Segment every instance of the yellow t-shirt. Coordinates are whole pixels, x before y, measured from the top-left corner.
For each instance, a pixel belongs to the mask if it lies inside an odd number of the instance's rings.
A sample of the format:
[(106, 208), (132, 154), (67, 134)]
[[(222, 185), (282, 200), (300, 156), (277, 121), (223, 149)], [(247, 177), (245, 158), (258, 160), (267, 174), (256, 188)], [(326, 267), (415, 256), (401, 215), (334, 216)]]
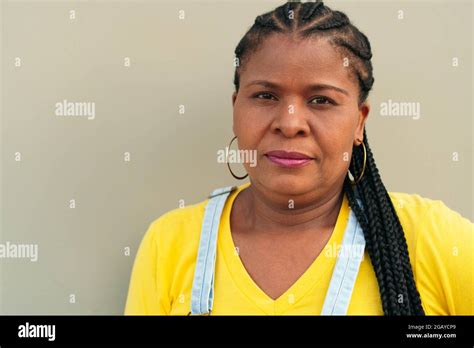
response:
[[(456, 212), (451, 210), (439, 200), (432, 200), (413, 194), (389, 192), (405, 233), (415, 279), (425, 313), (431, 315), (458, 315), (473, 314), (474, 281), (473, 262), (474, 247), (473, 238), (473, 224)], [(125, 309), (125, 315), (185, 315), (189, 313), (192, 285), (202, 222), (207, 199), (197, 204), (172, 210), (151, 223), (139, 247), (133, 267)], [(266, 295), (250, 277), (238, 255), (230, 232), (230, 213), (233, 201), (239, 192), (251, 183), (246, 183), (230, 194), (225, 204), (219, 227), (214, 287), (213, 315), (297, 315), (320, 314), (336, 259), (335, 255), (339, 249), (350, 212), (348, 200), (344, 197), (334, 230), (326, 246), (305, 272), (288, 290), (275, 300)], [(367, 250), (365, 252), (348, 309), (348, 315), (383, 315), (382, 307), (376, 278)]]

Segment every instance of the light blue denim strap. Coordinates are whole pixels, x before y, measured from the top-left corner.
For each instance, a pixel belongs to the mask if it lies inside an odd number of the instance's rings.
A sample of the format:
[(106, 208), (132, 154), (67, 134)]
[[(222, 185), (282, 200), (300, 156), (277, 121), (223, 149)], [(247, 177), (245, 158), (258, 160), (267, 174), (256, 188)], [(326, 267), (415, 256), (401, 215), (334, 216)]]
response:
[[(348, 222), (344, 234), (342, 243), (326, 296), (322, 310), (321, 315), (346, 315), (363, 256), (365, 247), (365, 240), (363, 231), (352, 209), (351, 209)], [(357, 199), (358, 204), (363, 208), (361, 201)]]
[(199, 247), (194, 276), (191, 298), (191, 312), (188, 314), (199, 315), (210, 314), (213, 305), (214, 285), (214, 275), (216, 256), (217, 242), (217, 238), (220, 220), (227, 196), (236, 188), (233, 185), (228, 187), (220, 188), (213, 191), (206, 206), (204, 216), (201, 232)]

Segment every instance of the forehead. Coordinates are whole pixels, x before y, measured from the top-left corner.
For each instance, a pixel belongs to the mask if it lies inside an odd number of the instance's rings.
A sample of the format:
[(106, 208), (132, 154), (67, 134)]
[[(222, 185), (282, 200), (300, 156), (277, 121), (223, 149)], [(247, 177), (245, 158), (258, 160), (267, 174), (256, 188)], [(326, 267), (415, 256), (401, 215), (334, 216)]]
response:
[[(286, 85), (295, 85), (319, 82), (324, 83), (331, 83), (349, 89), (357, 87), (349, 68), (344, 62), (344, 55), (339, 51), (325, 38), (313, 38), (301, 39), (281, 34), (273, 34), (265, 39), (256, 51), (251, 53), (247, 61), (243, 63), (243, 70), (241, 74), (241, 85), (245, 85), (246, 81), (260, 79), (277, 80)], [(350, 65), (350, 57), (348, 57)]]

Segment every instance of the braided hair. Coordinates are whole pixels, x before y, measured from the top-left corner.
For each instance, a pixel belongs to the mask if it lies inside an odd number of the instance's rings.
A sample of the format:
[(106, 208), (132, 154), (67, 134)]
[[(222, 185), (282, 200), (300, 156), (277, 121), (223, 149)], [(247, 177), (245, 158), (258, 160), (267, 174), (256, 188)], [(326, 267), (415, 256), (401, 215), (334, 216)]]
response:
[[(343, 189), (348, 198), (349, 204), (361, 226), (365, 237), (367, 250), (376, 275), (383, 309), (385, 315), (424, 315), (419, 293), (416, 287), (404, 232), (389, 195), (381, 179), (371, 150), (368, 143), (365, 127), (363, 140), (366, 150), (366, 167), (363, 176), (355, 186), (351, 183), (348, 172), (343, 185)], [(370, 44), (366, 36), (355, 27), (343, 12), (332, 10), (319, 0), (312, 2), (291, 1), (257, 17), (254, 23), (235, 48), (236, 68), (233, 82), (237, 93), (239, 89), (239, 79), (244, 63), (249, 57), (270, 34), (277, 33), (296, 35), (300, 38), (319, 37), (327, 38), (331, 45), (341, 53), (353, 58), (350, 65), (351, 76), (356, 78), (359, 86), (359, 105), (365, 101), (374, 81), (371, 60), (372, 56)], [(358, 178), (363, 170), (364, 153), (360, 146), (354, 146), (349, 170), (354, 178)], [(356, 199), (358, 199), (366, 209), (361, 209)]]

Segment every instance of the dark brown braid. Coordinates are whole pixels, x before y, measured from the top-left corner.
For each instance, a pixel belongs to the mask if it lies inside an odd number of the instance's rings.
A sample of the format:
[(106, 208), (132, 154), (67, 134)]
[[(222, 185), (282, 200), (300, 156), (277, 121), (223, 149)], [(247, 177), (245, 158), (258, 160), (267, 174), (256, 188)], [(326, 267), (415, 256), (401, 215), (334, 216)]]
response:
[[(405, 235), (389, 195), (381, 179), (364, 129), (364, 142), (367, 154), (366, 168), (363, 177), (356, 186), (352, 186), (348, 175), (344, 182), (344, 189), (351, 208), (354, 212), (363, 230), (366, 241), (366, 247), (376, 275), (383, 309), (385, 315), (424, 315), (419, 293), (416, 286), (409, 257)], [(345, 57), (351, 57), (350, 68), (357, 80), (360, 89), (359, 96), (359, 105), (365, 101), (374, 82), (371, 60), (372, 56), (370, 44), (366, 36), (355, 27), (344, 13), (332, 10), (319, 1), (302, 3), (298, 1), (291, 1), (257, 17), (254, 23), (236, 47), (235, 54), (238, 62), (234, 77), (235, 88), (238, 93), (240, 73), (249, 57), (269, 35), (276, 33), (297, 35), (301, 38), (324, 37)], [(362, 170), (363, 162), (363, 150), (361, 145), (354, 148), (349, 169), (354, 178), (358, 178)], [(357, 204), (356, 197), (361, 200), (364, 210)]]

